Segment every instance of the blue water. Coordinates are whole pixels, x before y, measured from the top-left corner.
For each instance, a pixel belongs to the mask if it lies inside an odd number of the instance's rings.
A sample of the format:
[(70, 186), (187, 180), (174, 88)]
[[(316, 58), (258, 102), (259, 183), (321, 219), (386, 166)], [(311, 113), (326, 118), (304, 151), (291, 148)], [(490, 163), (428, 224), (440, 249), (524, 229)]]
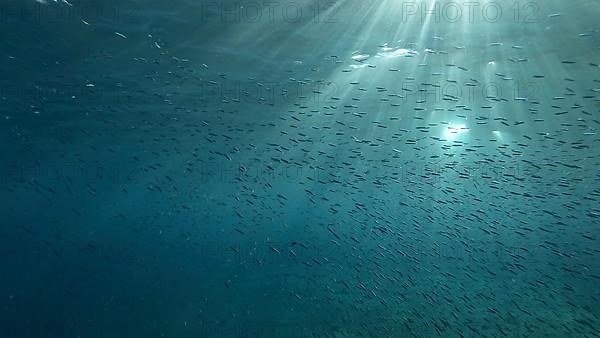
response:
[(0, 152), (1, 156), (0, 289), (0, 337), (600, 337), (599, 287), (600, 161), (600, 37), (598, 19), (600, 3), (591, 0), (510, 2), (390, 1), (130, 1), (1, 0), (0, 7)]

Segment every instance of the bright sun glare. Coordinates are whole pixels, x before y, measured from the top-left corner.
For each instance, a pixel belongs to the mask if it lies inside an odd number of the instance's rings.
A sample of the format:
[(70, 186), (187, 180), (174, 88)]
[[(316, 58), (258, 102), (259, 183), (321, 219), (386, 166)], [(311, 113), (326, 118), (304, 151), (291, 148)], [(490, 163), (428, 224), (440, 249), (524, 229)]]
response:
[(450, 124), (444, 131), (444, 138), (448, 139), (449, 140), (457, 138), (458, 136), (467, 132), (468, 130), (464, 124)]

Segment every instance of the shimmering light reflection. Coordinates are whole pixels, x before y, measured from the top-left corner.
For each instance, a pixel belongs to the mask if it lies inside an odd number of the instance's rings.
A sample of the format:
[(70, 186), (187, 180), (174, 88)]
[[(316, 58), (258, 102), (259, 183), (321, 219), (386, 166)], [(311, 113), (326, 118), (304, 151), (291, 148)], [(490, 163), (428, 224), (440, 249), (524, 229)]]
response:
[(455, 139), (460, 135), (465, 133), (468, 132), (468, 128), (463, 124), (450, 124), (444, 131), (444, 132), (443, 136), (448, 140)]

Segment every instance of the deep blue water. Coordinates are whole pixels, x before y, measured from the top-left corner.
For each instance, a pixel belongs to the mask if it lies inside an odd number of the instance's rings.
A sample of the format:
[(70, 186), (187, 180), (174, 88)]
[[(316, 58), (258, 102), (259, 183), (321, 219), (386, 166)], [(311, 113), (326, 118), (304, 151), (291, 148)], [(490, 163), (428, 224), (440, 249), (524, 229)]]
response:
[(1, 0), (0, 5), (0, 198), (0, 337), (600, 337), (600, 266), (599, 262), (600, 188), (600, 42), (598, 1), (366, 1), (127, 1)]

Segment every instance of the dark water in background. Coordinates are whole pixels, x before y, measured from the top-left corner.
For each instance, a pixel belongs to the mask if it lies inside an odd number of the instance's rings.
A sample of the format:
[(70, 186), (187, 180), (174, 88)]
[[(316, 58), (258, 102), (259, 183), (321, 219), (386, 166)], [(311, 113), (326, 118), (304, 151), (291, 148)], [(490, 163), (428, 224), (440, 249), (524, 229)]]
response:
[(434, 2), (368, 1), (229, 2), (181, 1), (53, 2), (1, 1), (1, 155), (1, 337), (9, 337), (481, 337), (597, 337), (600, 326), (598, 303), (600, 278), (598, 228), (600, 216), (598, 170), (600, 64), (598, 21), (600, 2), (590, 1), (477, 2), (478, 6), (440, 1), (438, 11), (423, 18)]

